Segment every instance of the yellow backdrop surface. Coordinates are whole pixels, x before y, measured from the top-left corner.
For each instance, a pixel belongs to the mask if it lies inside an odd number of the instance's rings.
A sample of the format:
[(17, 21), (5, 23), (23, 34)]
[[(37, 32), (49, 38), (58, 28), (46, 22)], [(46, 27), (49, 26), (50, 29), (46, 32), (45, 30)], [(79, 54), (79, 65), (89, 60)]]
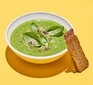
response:
[[(93, 48), (92, 50), (93, 44), (93, 0), (0, 0), (0, 85), (93, 85)], [(28, 63), (19, 59), (15, 59), (18, 57), (15, 55), (14, 55), (7, 45), (5, 38), (5, 32), (8, 25), (13, 19), (21, 15), (22, 14), (30, 12), (34, 12), (35, 11), (46, 11), (55, 13), (65, 17), (67, 19), (71, 22), (74, 27), (75, 30), (78, 37), (81, 42), (82, 47), (89, 61), (89, 68), (84, 71), (81, 73), (75, 73), (77, 74), (71, 73), (64, 73), (66, 72), (62, 70), (65, 64), (69, 63), (68, 62), (64, 62), (65, 58), (62, 60), (62, 64), (61, 63), (57, 64), (57, 62), (61, 62), (61, 61), (57, 61), (54, 63), (48, 65), (42, 66), (31, 64)], [(36, 77), (43, 77), (43, 75), (50, 75), (51, 77), (42, 78), (38, 78)], [(53, 76), (51, 75), (56, 74), (58, 75)], [(59, 69), (60, 71), (56, 70)], [(61, 68), (62, 65), (62, 69)], [(39, 72), (41, 71), (41, 73)], [(13, 68), (15, 69), (12, 69)], [(40, 76), (39, 74), (40, 73)], [(22, 75), (23, 74), (25, 75)]]

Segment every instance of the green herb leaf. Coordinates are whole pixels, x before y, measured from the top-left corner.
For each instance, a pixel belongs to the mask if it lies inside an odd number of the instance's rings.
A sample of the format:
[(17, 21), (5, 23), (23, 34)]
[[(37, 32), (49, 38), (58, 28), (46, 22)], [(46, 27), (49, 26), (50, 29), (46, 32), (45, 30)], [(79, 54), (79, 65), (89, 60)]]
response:
[(35, 32), (28, 32), (24, 34), (34, 39), (42, 45), (45, 45), (43, 44), (47, 43), (47, 41), (46, 37), (42, 36), (44, 35), (33, 33)]
[(25, 35), (23, 36), (25, 41), (29, 44), (34, 46), (39, 47), (41, 46), (39, 39), (39, 36), (35, 34), (32, 32), (28, 32), (23, 34)]
[(33, 38), (39, 42), (41, 40), (39, 38), (41, 37), (37, 34), (33, 32), (25, 32), (27, 33), (23, 33), (26, 35), (32, 38)]
[(62, 36), (63, 35), (63, 31), (64, 27), (62, 26), (54, 26), (48, 29), (49, 36), (50, 35), (56, 37)]

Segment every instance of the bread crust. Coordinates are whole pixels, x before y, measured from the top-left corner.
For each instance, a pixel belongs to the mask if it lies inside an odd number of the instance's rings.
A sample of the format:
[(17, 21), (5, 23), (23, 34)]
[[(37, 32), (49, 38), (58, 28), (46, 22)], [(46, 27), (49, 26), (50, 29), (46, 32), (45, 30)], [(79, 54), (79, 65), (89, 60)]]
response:
[(74, 32), (73, 29), (70, 29), (67, 33), (66, 32), (64, 36), (67, 44), (68, 49), (73, 61), (74, 65), (75, 65), (73, 69), (75, 68), (76, 70), (74, 71), (81, 72), (89, 66), (89, 64), (87, 58), (86, 58), (81, 46), (79, 40), (75, 34), (74, 36)]

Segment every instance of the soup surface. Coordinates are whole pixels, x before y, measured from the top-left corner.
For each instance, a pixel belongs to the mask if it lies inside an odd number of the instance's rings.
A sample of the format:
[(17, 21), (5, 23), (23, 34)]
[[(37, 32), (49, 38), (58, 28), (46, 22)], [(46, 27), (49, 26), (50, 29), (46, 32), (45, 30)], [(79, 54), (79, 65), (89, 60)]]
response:
[(40, 19), (37, 19), (33, 20), (27, 21), (19, 25), (12, 33), (10, 39), (11, 45), (17, 50), (25, 54), (35, 56), (46, 56), (56, 54), (67, 48), (66, 43), (64, 39), (64, 33), (68, 31), (63, 27), (63, 26), (56, 22), (50, 20)]

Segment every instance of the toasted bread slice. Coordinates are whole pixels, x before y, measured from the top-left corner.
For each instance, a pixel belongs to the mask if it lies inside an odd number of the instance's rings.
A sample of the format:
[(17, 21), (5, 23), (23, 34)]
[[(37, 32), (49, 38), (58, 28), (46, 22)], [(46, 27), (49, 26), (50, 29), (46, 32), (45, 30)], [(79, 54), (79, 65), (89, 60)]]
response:
[(73, 29), (70, 29), (67, 33), (66, 32), (64, 36), (67, 44), (67, 45), (69, 52), (72, 57), (72, 59), (76, 68), (78, 72), (81, 72), (88, 67), (89, 64), (87, 58), (86, 58), (81, 46), (80, 47), (80, 43), (76, 35), (74, 35)]

